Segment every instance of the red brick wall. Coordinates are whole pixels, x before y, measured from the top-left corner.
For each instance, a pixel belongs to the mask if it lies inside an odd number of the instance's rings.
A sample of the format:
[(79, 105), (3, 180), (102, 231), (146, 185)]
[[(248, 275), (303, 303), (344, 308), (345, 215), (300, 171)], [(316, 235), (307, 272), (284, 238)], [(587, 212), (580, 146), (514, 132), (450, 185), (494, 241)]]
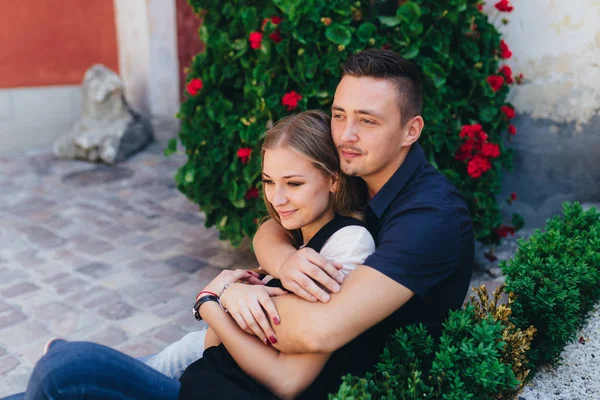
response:
[(0, 12), (0, 88), (77, 84), (81, 83), (85, 72), (93, 63), (101, 63), (118, 72), (118, 57), (113, 0), (19, 0), (17, 1), (2, 1)]
[(187, 0), (176, 0), (177, 14), (177, 26), (178, 48), (180, 71), (180, 93), (183, 95), (186, 85), (186, 75), (185, 70), (190, 66), (194, 56), (198, 53), (204, 50), (204, 44), (200, 41), (198, 31), (201, 24), (201, 19), (194, 13), (192, 8), (187, 2)]

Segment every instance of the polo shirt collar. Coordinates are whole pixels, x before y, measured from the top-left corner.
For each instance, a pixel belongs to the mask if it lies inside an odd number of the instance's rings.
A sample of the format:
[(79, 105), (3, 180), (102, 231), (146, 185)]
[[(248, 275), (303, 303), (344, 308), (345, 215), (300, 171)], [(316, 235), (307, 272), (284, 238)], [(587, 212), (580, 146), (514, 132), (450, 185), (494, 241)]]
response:
[(379, 219), (392, 202), (407, 184), (421, 163), (425, 161), (424, 151), (418, 142), (415, 142), (404, 161), (397, 170), (381, 189), (368, 203), (375, 216)]

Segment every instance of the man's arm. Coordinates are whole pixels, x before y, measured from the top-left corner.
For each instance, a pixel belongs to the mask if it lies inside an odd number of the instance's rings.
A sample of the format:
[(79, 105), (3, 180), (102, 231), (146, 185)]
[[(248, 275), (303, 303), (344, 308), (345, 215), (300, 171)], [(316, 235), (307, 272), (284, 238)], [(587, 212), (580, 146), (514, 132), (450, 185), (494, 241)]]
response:
[(274, 277), (280, 279), (279, 269), (297, 250), (292, 244), (290, 237), (282, 227), (272, 220), (266, 220), (259, 228), (253, 239), (253, 246), (255, 250), (256, 257), (261, 267)]
[(253, 240), (253, 244), (258, 262), (270, 275), (280, 279), (285, 288), (306, 300), (327, 302), (330, 298), (330, 294), (318, 286), (316, 282), (328, 288), (330, 292), (337, 293), (344, 278), (339, 271), (343, 265), (328, 260), (312, 249), (308, 248), (296, 250), (284, 228), (271, 219), (261, 225)]
[(346, 277), (342, 291), (333, 295), (328, 303), (311, 303), (290, 294), (273, 298), (281, 319), (281, 324), (273, 326), (278, 340), (274, 347), (285, 353), (330, 353), (340, 348), (365, 331), (378, 323), (402, 306), (414, 295), (412, 291), (383, 274), (367, 266), (360, 266)]

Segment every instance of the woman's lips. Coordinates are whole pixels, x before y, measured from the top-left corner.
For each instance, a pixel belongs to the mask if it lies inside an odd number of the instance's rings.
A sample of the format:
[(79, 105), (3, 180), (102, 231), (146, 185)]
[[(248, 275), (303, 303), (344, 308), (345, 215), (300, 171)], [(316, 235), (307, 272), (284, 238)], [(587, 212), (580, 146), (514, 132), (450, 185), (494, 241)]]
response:
[(292, 214), (296, 212), (296, 210), (291, 210), (293, 211), (278, 211), (280, 217), (288, 217), (292, 215)]

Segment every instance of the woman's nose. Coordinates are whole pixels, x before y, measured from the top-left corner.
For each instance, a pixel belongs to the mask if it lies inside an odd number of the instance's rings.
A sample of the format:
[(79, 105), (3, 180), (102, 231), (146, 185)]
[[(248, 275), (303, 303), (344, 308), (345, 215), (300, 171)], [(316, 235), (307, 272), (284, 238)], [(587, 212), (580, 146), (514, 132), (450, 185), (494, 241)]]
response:
[(276, 187), (273, 199), (273, 204), (274, 206), (278, 206), (283, 205), (287, 203), (287, 197), (283, 189), (277, 189)]

